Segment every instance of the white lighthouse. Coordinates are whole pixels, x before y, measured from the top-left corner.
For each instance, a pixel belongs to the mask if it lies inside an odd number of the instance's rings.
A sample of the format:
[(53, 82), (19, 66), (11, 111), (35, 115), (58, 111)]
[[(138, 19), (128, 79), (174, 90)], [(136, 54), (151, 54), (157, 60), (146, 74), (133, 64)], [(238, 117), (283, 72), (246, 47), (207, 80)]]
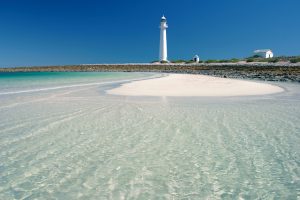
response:
[(168, 61), (167, 58), (167, 39), (166, 30), (168, 27), (166, 18), (163, 16), (162, 15), (160, 26), (160, 51), (159, 60), (162, 62), (163, 61), (167, 62)]

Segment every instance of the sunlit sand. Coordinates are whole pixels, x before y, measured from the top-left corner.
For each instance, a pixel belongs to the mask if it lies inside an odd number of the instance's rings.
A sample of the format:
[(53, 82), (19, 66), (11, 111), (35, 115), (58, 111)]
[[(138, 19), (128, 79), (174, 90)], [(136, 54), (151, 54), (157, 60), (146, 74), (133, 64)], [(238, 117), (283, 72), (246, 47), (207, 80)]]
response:
[(201, 75), (181, 74), (172, 74), (164, 77), (139, 81), (135, 81), (130, 83), (124, 84), (117, 88), (107, 91), (108, 94), (120, 95), (137, 96), (236, 96), (259, 95), (271, 94), (281, 92), (284, 90), (277, 86), (269, 84), (264, 83), (260, 83), (249, 81), (231, 79), (214, 77), (210, 76)]

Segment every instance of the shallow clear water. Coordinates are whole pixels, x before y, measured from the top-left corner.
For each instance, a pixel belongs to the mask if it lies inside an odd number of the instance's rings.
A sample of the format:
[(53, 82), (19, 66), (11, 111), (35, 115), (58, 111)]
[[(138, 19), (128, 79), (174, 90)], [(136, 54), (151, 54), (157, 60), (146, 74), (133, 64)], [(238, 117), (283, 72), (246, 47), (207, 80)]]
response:
[(24, 74), (0, 74), (0, 199), (296, 199), (300, 197), (300, 84), (275, 83), (287, 89), (283, 93), (263, 96), (218, 98), (203, 98), (131, 97), (106, 95), (105, 90), (132, 79), (137, 79), (160, 75), (135, 73), (44, 73)]

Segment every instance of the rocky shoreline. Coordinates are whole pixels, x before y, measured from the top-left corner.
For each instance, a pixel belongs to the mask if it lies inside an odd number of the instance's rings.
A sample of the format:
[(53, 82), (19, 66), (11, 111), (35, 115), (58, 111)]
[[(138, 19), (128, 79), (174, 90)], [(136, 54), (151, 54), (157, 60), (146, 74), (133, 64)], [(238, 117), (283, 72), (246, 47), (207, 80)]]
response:
[(270, 81), (279, 81), (300, 82), (300, 63), (291, 64), (293, 63), (214, 63), (210, 64), (204, 63), (198, 64), (95, 64), (75, 65), (53, 66), (18, 67), (14, 68), (0, 68), (0, 72), (151, 72), (176, 73), (201, 74), (227, 78), (250, 79)]

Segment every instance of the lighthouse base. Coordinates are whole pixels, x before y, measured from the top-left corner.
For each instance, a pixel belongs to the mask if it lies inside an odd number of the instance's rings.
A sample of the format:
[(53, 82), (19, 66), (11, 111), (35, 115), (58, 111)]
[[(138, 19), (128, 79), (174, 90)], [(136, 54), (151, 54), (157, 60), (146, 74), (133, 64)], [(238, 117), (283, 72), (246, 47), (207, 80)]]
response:
[(158, 61), (162, 64), (170, 63), (170, 61), (166, 60), (160, 60), (162, 61)]

